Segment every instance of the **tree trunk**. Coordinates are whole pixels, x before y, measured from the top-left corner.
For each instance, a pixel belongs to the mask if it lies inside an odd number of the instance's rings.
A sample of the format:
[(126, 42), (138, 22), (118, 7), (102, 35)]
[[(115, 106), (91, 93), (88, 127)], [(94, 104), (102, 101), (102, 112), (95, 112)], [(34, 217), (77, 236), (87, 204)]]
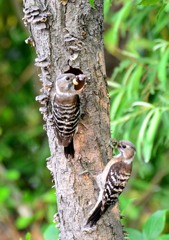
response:
[[(24, 22), (28, 26), (31, 36), (27, 42), (35, 46), (37, 57), (34, 64), (41, 68), (40, 80), (43, 86), (41, 90), (42, 93), (48, 95), (48, 101), (44, 100), (44, 96), (36, 98), (46, 105), (40, 109), (46, 122), (46, 128), (49, 141), (51, 156), (48, 160), (48, 167), (51, 171), (53, 176), (57, 194), (58, 210), (60, 222), (60, 236), (61, 240), (109, 240), (115, 239), (119, 240), (124, 239), (121, 225), (119, 221), (118, 207), (108, 211), (91, 231), (85, 231), (84, 227), (89, 213), (97, 201), (98, 191), (94, 177), (85, 170), (97, 174), (101, 171), (106, 163), (112, 156), (112, 151), (109, 145), (110, 136), (109, 115), (109, 100), (107, 92), (105, 77), (106, 79), (103, 49), (103, 0), (95, 0), (95, 8), (92, 9), (88, 1), (80, 0), (54, 0), (47, 1), (41, 0), (24, 0)], [(78, 126), (78, 131), (74, 138), (75, 154), (75, 158), (70, 160), (65, 159), (63, 152), (63, 147), (58, 145), (54, 130), (51, 124), (51, 115), (50, 104), (54, 91), (53, 86), (58, 75), (68, 71), (76, 74), (80, 72), (88, 76), (87, 83), (80, 97), (82, 109), (82, 113), (80, 122)]]

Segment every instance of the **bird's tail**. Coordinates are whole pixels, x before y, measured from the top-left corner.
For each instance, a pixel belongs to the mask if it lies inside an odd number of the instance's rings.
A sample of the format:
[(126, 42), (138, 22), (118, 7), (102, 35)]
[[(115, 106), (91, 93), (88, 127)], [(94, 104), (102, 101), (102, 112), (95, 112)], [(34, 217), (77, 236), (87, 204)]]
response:
[(102, 214), (101, 208), (102, 206), (102, 202), (100, 201), (98, 205), (95, 209), (91, 215), (88, 219), (87, 221), (87, 225), (89, 225), (91, 227), (97, 223), (97, 222), (100, 218)]
[(64, 154), (67, 159), (68, 159), (69, 155), (73, 158), (74, 158), (74, 156), (75, 150), (74, 152), (73, 138), (72, 140), (68, 146), (66, 147), (64, 147)]

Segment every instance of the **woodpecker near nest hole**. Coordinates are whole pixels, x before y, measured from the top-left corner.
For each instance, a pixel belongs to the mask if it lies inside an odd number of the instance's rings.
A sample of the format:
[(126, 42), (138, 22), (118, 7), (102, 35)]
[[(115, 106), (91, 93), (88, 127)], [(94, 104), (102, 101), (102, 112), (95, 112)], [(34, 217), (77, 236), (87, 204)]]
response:
[(127, 183), (131, 174), (132, 168), (132, 162), (134, 158), (136, 151), (135, 147), (134, 146), (131, 142), (124, 140), (122, 140), (117, 143), (117, 147), (119, 151), (119, 154), (113, 157), (108, 163), (105, 167), (102, 173), (97, 176), (97, 182), (100, 189), (100, 193), (98, 199), (98, 200), (87, 221), (87, 225), (91, 227), (97, 223), (97, 222), (110, 206), (114, 207), (116, 203), (118, 200), (119, 195), (121, 194)]
[(58, 141), (59, 144), (64, 146), (64, 154), (67, 159), (70, 155), (73, 159), (74, 157), (74, 152), (73, 137), (76, 131), (80, 116), (80, 103), (79, 94), (83, 88), (85, 84), (86, 76), (83, 74), (75, 75), (71, 73), (66, 73), (58, 76), (56, 80), (55, 87), (55, 91), (54, 98), (52, 104), (52, 109), (54, 124), (54, 128), (55, 128)]

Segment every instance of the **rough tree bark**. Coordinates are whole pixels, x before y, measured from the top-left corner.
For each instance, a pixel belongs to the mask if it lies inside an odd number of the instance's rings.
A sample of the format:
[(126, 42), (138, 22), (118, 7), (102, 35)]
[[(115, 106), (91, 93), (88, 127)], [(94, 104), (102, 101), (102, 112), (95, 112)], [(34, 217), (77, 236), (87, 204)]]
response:
[[(115, 239), (119, 240), (124, 239), (121, 225), (119, 219), (119, 215), (118, 208), (108, 211), (91, 232), (84, 231), (84, 227), (89, 213), (96, 201), (98, 194), (98, 189), (93, 176), (89, 174), (84, 170), (94, 171), (94, 174), (99, 174), (103, 167), (112, 156), (112, 151), (109, 145), (110, 136), (109, 115), (109, 99), (107, 94), (105, 69), (103, 49), (103, 0), (95, 0), (95, 9), (91, 8), (88, 0), (51, 0), (47, 1), (43, 0), (24, 0), (24, 21), (29, 29), (31, 36), (26, 41), (34, 46), (37, 54), (35, 61), (35, 65), (41, 68), (40, 78), (42, 85), (41, 93), (49, 96), (47, 101), (44, 95), (36, 99), (45, 104), (40, 110), (46, 122), (46, 129), (49, 141), (51, 156), (48, 160), (48, 167), (51, 171), (53, 176), (57, 195), (58, 209), (60, 221), (60, 236), (61, 240), (109, 240)], [(75, 159), (68, 161), (63, 154), (63, 147), (58, 145), (54, 131), (51, 125), (51, 116), (50, 103), (53, 96), (53, 87), (56, 77), (60, 74), (68, 71), (76, 74), (80, 72), (87, 75), (88, 79), (87, 83), (80, 97), (82, 108), (82, 116), (74, 142), (75, 150)]]

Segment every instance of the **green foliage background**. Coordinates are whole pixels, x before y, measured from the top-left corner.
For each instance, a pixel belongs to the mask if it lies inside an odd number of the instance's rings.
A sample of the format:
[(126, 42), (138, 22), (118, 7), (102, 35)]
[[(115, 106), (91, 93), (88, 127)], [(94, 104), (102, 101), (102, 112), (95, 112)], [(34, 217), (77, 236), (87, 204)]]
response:
[[(126, 192), (120, 197), (120, 204), (122, 211), (126, 217), (124, 221), (128, 229), (131, 239), (156, 240), (169, 239), (168, 212), (169, 187), (168, 189), (169, 177), (168, 159), (169, 153), (169, 95), (168, 91), (169, 85), (168, 79), (169, 75), (169, 23), (168, 19), (169, 9), (169, 2), (153, 0), (131, 1), (123, 0), (115, 1), (105, 0), (105, 47), (116, 62), (110, 61), (112, 72), (109, 76), (108, 82), (111, 105), (110, 113), (112, 137), (119, 139), (129, 139), (136, 145), (137, 155), (134, 164), (133, 175)], [(29, 234), (24, 237), (27, 232), (31, 232), (32, 237), (37, 231), (41, 238), (52, 240), (52, 235), (58, 234), (52, 223), (53, 215), (56, 211), (55, 194), (51, 187), (52, 183), (50, 174), (46, 167), (45, 159), (49, 156), (49, 152), (46, 134), (43, 129), (43, 122), (38, 109), (39, 105), (35, 101), (35, 96), (39, 94), (40, 84), (37, 76), (39, 71), (33, 67), (34, 51), (23, 42), (28, 36), (21, 21), (22, 15), (22, 1), (11, 0), (7, 5), (5, 1), (0, 0), (0, 43), (1, 47), (0, 56), (0, 86), (1, 90), (0, 107), (0, 173), (1, 177), (0, 188), (0, 221), (7, 225), (25, 239), (30, 239)], [(92, 8), (94, 9), (94, 1), (92, 1)], [(155, 231), (158, 225), (160, 230)]]
[[(137, 156), (134, 163), (133, 176), (130, 182), (126, 195), (121, 195), (121, 206), (124, 212), (127, 217), (125, 225), (141, 230), (143, 233), (130, 229), (129, 231), (131, 240), (138, 239), (150, 240), (157, 239), (169, 239), (169, 230), (167, 221), (165, 222), (167, 215), (169, 192), (168, 184), (169, 170), (168, 166), (169, 146), (169, 95), (168, 91), (169, 85), (168, 79), (169, 75), (169, 23), (168, 19), (169, 5), (166, 1), (124, 1), (113, 1), (105, 0), (105, 21), (108, 26), (105, 32), (105, 46), (108, 52), (119, 61), (114, 68), (108, 82), (111, 105), (110, 113), (112, 137), (119, 139), (127, 139), (132, 141), (136, 146), (137, 152)], [(159, 209), (165, 209), (158, 215), (159, 220), (158, 225), (154, 213), (147, 222), (148, 217)], [(156, 232), (157, 228), (161, 230)]]

